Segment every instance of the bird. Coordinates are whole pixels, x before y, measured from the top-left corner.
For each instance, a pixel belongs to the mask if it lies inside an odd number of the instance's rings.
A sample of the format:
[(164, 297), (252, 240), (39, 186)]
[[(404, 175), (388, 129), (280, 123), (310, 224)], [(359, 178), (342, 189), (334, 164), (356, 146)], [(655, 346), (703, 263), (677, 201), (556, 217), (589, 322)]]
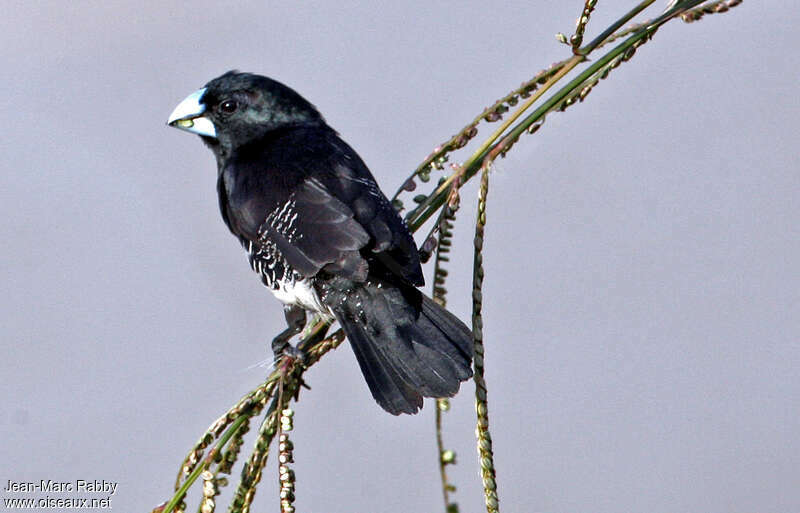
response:
[(276, 357), (296, 351), (289, 341), (305, 328), (307, 313), (338, 322), (351, 346), (373, 398), (385, 410), (393, 415), (418, 413), (425, 397), (454, 397), (463, 381), (472, 376), (473, 338), (470, 329), (453, 314), (418, 290), (424, 281), (418, 249), (405, 222), (381, 190), (366, 164), (325, 120), (316, 107), (291, 88), (268, 77), (233, 70), (218, 76), (180, 102), (168, 118), (168, 125), (198, 135), (215, 156), (217, 165), (217, 190), (222, 219), (247, 252), (250, 265), (283, 306), (287, 327), (270, 344)]

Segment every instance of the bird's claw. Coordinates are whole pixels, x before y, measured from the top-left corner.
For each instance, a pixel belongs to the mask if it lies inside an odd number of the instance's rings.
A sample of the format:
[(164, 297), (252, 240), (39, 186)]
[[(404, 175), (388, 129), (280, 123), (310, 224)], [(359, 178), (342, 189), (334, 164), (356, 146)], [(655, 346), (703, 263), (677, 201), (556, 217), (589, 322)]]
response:
[(287, 342), (284, 347), (275, 352), (276, 358), (280, 360), (281, 359), (285, 358), (304, 367), (306, 360), (306, 353), (302, 350), (294, 346)]

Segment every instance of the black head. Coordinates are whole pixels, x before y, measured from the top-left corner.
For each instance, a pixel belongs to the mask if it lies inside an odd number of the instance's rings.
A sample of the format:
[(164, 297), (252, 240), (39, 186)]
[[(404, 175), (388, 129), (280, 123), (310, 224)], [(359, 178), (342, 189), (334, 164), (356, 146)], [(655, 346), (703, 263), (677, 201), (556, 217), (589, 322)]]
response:
[(272, 131), (296, 125), (324, 124), (324, 120), (315, 107), (292, 89), (267, 77), (253, 74), (232, 71), (213, 79), (178, 105), (169, 118), (168, 125), (201, 135), (206, 143), (218, 154), (228, 154), (233, 150), (263, 137)]

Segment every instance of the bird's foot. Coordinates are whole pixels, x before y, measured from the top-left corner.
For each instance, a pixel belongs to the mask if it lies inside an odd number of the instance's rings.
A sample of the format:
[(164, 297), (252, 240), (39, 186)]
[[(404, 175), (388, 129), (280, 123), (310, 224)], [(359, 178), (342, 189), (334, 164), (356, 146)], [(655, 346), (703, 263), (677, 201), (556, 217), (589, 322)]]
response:
[(276, 336), (272, 341), (271, 348), (277, 362), (285, 356), (302, 364), (305, 360), (305, 354), (299, 349), (291, 345), (290, 340), (299, 333), (301, 333), (306, 325), (306, 317), (305, 310), (294, 305), (286, 305), (284, 308), (284, 314), (288, 325), (287, 329)]
[(306, 353), (302, 350), (297, 347), (288, 344), (281, 354), (282, 357), (285, 357), (301, 365), (305, 365), (306, 359)]
[(280, 361), (286, 358), (293, 362), (295, 362), (304, 365), (306, 360), (306, 355), (304, 351), (294, 346), (288, 341), (277, 337), (273, 341), (271, 347), (276, 361)]

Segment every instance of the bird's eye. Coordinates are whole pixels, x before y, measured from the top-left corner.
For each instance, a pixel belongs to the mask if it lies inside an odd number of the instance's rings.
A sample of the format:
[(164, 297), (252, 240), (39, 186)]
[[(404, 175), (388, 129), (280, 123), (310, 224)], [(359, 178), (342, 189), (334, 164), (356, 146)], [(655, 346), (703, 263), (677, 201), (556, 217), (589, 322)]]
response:
[(231, 100), (227, 100), (222, 102), (219, 106), (219, 110), (223, 113), (228, 114), (235, 112), (238, 107), (237, 101)]

